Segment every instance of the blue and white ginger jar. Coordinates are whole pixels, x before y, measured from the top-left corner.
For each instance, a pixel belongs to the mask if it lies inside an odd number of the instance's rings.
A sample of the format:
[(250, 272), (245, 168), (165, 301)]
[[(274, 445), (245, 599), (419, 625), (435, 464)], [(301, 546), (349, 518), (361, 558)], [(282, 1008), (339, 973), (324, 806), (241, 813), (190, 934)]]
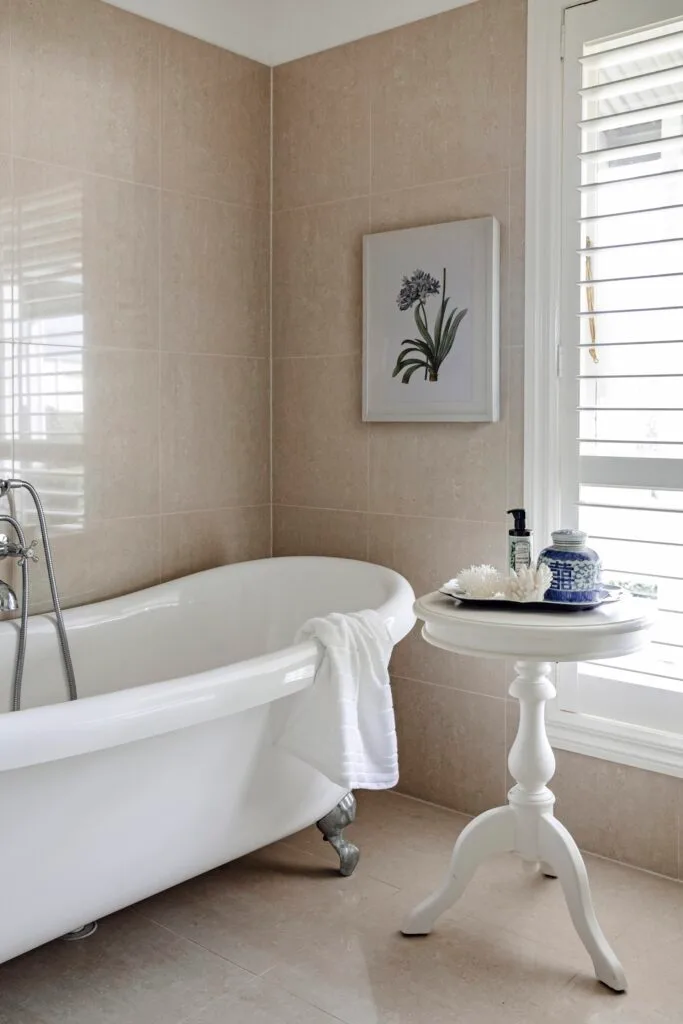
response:
[(538, 559), (538, 565), (546, 564), (552, 572), (552, 582), (544, 597), (548, 600), (575, 603), (592, 602), (599, 598), (601, 587), (601, 563), (598, 554), (586, 545), (586, 534), (580, 530), (562, 529), (552, 533), (553, 544), (542, 551)]

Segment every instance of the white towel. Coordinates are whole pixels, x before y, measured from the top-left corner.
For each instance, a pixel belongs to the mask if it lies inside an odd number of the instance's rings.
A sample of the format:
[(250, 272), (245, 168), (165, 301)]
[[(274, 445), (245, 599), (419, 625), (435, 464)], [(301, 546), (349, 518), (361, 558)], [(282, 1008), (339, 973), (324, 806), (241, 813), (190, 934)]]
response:
[(333, 613), (326, 617), (310, 619), (297, 634), (296, 643), (314, 638), (322, 648), (322, 657), (312, 686), (293, 699), (293, 705), (277, 743), (345, 789), (388, 789), (398, 783), (398, 758), (394, 713), (388, 666), (393, 646), (393, 641), (381, 617), (373, 610), (358, 613), (347, 614)]

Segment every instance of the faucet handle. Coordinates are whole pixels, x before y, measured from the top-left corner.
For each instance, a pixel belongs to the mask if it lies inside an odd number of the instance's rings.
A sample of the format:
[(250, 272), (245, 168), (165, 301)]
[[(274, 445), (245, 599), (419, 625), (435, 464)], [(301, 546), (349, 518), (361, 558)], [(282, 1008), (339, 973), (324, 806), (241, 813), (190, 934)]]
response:
[(23, 566), (28, 560), (36, 563), (40, 560), (36, 550), (39, 542), (35, 539), (27, 546), (19, 549), (20, 555), (18, 562), (19, 566)]

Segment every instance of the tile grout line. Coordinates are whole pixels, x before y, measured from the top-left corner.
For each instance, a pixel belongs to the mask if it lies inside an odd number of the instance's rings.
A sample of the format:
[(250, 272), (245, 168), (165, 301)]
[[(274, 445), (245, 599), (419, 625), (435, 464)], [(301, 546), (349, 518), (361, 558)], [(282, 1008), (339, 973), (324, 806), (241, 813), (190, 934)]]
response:
[(148, 190), (162, 194), (185, 198), (231, 208), (255, 211), (268, 211), (268, 205), (249, 202), (237, 199), (233, 200), (221, 199), (188, 190), (170, 188), (161, 184), (155, 184), (96, 171), (74, 165), (66, 164), (55, 161), (17, 155), (12, 151), (3, 155), (21, 163), (26, 163), (59, 170), (70, 173)]
[(270, 557), (274, 557), (275, 549), (274, 466), (274, 454), (275, 450), (274, 437), (274, 312), (274, 181), (275, 166), (274, 133), (275, 128), (274, 121), (275, 112), (274, 105), (274, 95), (275, 81), (274, 70), (271, 66), (270, 73), (270, 212), (269, 219), (270, 229), (269, 262), (270, 270), (269, 293), (269, 404), (270, 414), (269, 437), (270, 479)]
[(483, 171), (477, 174), (462, 175), (454, 178), (448, 178), (422, 182), (412, 185), (377, 191), (371, 190), (368, 194), (358, 193), (327, 200), (293, 206), (278, 207), (274, 212), (278, 214), (294, 213), (300, 211), (354, 202), (366, 198), (370, 199), (428, 188), (434, 188), (446, 185), (452, 185), (503, 175), (509, 169), (505, 165), (490, 171)]
[[(163, 400), (163, 381), (161, 351), (162, 347), (163, 289), (163, 206), (161, 190), (157, 195), (157, 236), (158, 252), (157, 261), (158, 283), (158, 303), (157, 324), (158, 364), (157, 369), (158, 391), (157, 411), (158, 449), (157, 484), (158, 494), (157, 498), (160, 518), (159, 527), (159, 561), (158, 570), (159, 582), (163, 580), (165, 557), (164, 548), (165, 544), (162, 495), (163, 491), (162, 453), (164, 449), (162, 438), (163, 426), (162, 404)], [(158, 33), (157, 56), (158, 64), (157, 73), (159, 94), (158, 125), (158, 178), (162, 182), (164, 103), (163, 84), (163, 33)]]
[(283, 508), (326, 513), (331, 512), (352, 515), (362, 515), (370, 517), (384, 517), (400, 519), (415, 519), (458, 524), (499, 528), (505, 525), (506, 520), (495, 521), (491, 520), (469, 519), (444, 516), (433, 516), (408, 513), (400, 513), (388, 511), (366, 511), (356, 508), (341, 508), (322, 506), (310, 506), (279, 501), (274, 504)]

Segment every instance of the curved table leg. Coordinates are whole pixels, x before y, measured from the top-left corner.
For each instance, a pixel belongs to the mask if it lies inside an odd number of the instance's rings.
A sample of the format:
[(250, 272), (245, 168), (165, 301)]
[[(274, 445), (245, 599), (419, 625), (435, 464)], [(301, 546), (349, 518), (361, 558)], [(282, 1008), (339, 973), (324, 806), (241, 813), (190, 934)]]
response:
[(469, 823), (458, 838), (453, 851), (449, 874), (440, 888), (408, 914), (401, 929), (404, 935), (424, 935), (429, 934), (437, 918), (454, 904), (460, 897), (482, 861), (491, 855), (512, 851), (515, 846), (515, 815), (512, 807), (502, 807), (487, 811)]
[(581, 854), (569, 831), (555, 817), (543, 817), (539, 823), (539, 845), (545, 868), (549, 867), (561, 883), (574, 927), (592, 959), (597, 979), (614, 991), (621, 992), (626, 991), (626, 979), (621, 965), (600, 928), (594, 911), (586, 868)]

